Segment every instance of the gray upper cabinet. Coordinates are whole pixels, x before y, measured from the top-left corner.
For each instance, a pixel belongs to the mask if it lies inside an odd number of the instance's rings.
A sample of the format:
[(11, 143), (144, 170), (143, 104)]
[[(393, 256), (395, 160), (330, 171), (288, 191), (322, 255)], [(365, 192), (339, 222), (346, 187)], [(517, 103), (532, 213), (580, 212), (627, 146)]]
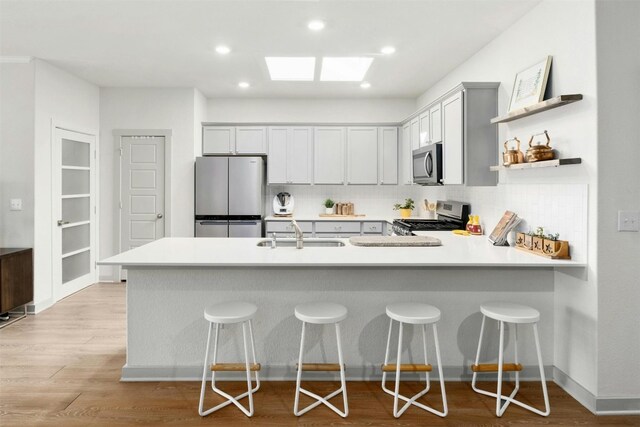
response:
[(347, 183), (351, 185), (362, 184), (378, 184), (378, 129), (375, 127), (351, 127), (347, 129), (347, 172), (348, 176)]
[(203, 128), (203, 155), (228, 155), (234, 153), (235, 145), (235, 127), (208, 126)]
[(313, 129), (310, 127), (269, 127), (268, 162), (268, 184), (311, 184), (311, 173), (313, 162)]
[(379, 161), (379, 183), (383, 185), (393, 185), (398, 184), (398, 152), (399, 148), (398, 139), (398, 128), (394, 127), (382, 127), (378, 129), (378, 142), (380, 150)]
[(203, 126), (203, 155), (228, 155), (241, 154), (262, 155), (267, 154), (266, 131), (266, 127), (240, 126)]
[(341, 127), (314, 127), (314, 184), (345, 184), (345, 128)]
[(236, 137), (235, 154), (253, 154), (262, 155), (267, 154), (266, 131), (266, 127), (252, 127), (245, 126), (241, 127), (236, 127)]
[(444, 184), (451, 185), (463, 184), (464, 180), (463, 166), (463, 92), (459, 91), (442, 102), (443, 120), (443, 180)]

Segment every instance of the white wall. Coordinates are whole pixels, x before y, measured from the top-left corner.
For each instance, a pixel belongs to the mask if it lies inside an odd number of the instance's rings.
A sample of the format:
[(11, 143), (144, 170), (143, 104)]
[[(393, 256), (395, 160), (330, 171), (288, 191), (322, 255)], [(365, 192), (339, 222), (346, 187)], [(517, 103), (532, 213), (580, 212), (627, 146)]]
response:
[(220, 99), (208, 99), (207, 121), (214, 122), (232, 122), (236, 123), (249, 122), (313, 123), (397, 123), (413, 112), (415, 108), (415, 100), (411, 99), (251, 99)]
[[(195, 106), (198, 105), (198, 116), (203, 117), (203, 101), (193, 88), (147, 88), (100, 88), (101, 155), (100, 162), (101, 171), (100, 189), (101, 193), (100, 214), (100, 258), (103, 259), (117, 252), (118, 242), (115, 232), (118, 219), (114, 212), (118, 199), (117, 177), (113, 174), (118, 160), (116, 155), (117, 143), (113, 135), (114, 130), (153, 130), (172, 129), (171, 154), (171, 187), (170, 218), (171, 235), (176, 237), (193, 236), (193, 190), (193, 174), (196, 136), (200, 131), (199, 119), (196, 118)], [(100, 277), (104, 279), (114, 279), (112, 268), (100, 267)], [(198, 123), (196, 130), (196, 119)]]
[(52, 162), (52, 123), (65, 126), (71, 129), (97, 133), (99, 128), (99, 91), (97, 86), (80, 79), (44, 61), (35, 59), (35, 131), (34, 154), (34, 209), (36, 213), (34, 221), (34, 300), (37, 311), (48, 306), (51, 302), (52, 292), (52, 225), (57, 218), (52, 218)]
[[(34, 163), (33, 159), (34, 145), (34, 61), (26, 63), (0, 63), (0, 247), (33, 247), (34, 207)], [(12, 198), (22, 198), (23, 207), (22, 211), (9, 211), (9, 203)]]
[(640, 2), (626, 1), (597, 1), (596, 13), (598, 92), (598, 134), (599, 146), (598, 169), (598, 345), (598, 395), (610, 397), (629, 396), (640, 397), (640, 248), (640, 233), (617, 233), (617, 210), (640, 210), (640, 169), (637, 164), (640, 157), (639, 137), (640, 133), (640, 29), (638, 22), (640, 15)]
[[(468, 60), (452, 71), (443, 79), (418, 98), (417, 105), (422, 107), (462, 81), (501, 81), (499, 92), (499, 110), (502, 114), (507, 110), (515, 74), (548, 55), (554, 56), (550, 80), (552, 95), (579, 93), (584, 95), (584, 101), (499, 126), (499, 141), (516, 136), (525, 143), (532, 134), (547, 129), (552, 139), (552, 144), (563, 157), (582, 157), (583, 165), (559, 168), (503, 172), (500, 176), (500, 184), (538, 184), (545, 190), (549, 184), (585, 184), (589, 185), (588, 204), (588, 280), (561, 272), (556, 272), (555, 353), (555, 365), (593, 394), (597, 396), (597, 275), (597, 173), (598, 168), (597, 135), (598, 114), (596, 100), (595, 10), (594, 1), (544, 1)], [(471, 199), (484, 190), (470, 188), (465, 191)], [(570, 217), (581, 213), (567, 211), (566, 206), (562, 214)], [(538, 218), (525, 218), (532, 223), (538, 223)], [(542, 190), (540, 203), (544, 203), (544, 194)], [(563, 235), (566, 230), (555, 230)]]

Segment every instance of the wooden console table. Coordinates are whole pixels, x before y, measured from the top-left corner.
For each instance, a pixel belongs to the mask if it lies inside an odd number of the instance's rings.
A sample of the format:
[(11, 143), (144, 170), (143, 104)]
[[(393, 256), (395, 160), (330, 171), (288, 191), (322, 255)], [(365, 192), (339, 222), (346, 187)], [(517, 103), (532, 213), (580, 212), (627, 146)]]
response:
[(25, 317), (27, 312), (26, 304), (33, 300), (33, 250), (30, 248), (0, 248), (0, 313), (6, 313), (23, 306), (23, 312), (17, 316), (11, 315), (13, 317), (6, 321), (0, 321), (0, 328), (7, 326), (12, 323)]

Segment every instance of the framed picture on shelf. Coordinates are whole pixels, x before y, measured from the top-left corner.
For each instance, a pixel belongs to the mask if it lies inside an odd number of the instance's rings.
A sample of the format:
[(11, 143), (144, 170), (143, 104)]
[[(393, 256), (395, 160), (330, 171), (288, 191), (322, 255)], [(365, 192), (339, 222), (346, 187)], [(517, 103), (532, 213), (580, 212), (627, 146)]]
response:
[(520, 72), (516, 75), (510, 102), (509, 111), (513, 111), (517, 109), (532, 105), (542, 101), (544, 96), (552, 60), (552, 56), (547, 56), (546, 58), (532, 66)]

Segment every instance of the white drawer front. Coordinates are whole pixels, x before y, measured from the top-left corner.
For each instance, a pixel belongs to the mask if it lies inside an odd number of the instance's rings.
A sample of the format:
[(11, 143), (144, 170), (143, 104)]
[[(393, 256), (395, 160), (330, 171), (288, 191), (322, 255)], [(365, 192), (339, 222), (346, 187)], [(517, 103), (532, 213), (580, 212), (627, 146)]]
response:
[(362, 228), (363, 233), (370, 233), (381, 234), (383, 231), (383, 223), (379, 222), (363, 222), (363, 230)]
[(342, 232), (340, 233), (316, 233), (315, 236), (317, 238), (347, 238), (353, 236), (360, 236), (360, 232), (356, 233)]
[(359, 234), (360, 232), (361, 223), (358, 221), (325, 221), (321, 222), (316, 222), (316, 233), (355, 233)]
[[(294, 233), (294, 228), (291, 222), (286, 221), (266, 221), (266, 232), (269, 233), (275, 232), (282, 233), (282, 232), (289, 233)], [(303, 232), (304, 233), (312, 233), (312, 222), (309, 221), (305, 222), (300, 221), (298, 224)]]

